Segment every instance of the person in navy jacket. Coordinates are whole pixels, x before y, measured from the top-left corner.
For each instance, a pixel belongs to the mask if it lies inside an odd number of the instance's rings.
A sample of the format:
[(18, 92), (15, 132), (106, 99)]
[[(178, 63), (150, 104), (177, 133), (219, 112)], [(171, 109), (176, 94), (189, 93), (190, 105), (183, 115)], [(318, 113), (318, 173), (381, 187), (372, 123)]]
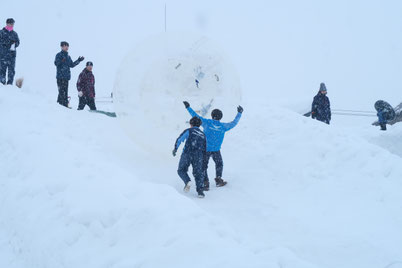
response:
[(206, 155), (206, 150), (207, 144), (205, 135), (200, 129), (202, 122), (198, 117), (193, 117), (190, 121), (191, 128), (185, 130), (179, 137), (176, 141), (173, 152), (173, 156), (176, 156), (177, 151), (181, 143), (185, 142), (184, 148), (180, 160), (178, 170), (178, 174), (185, 184), (184, 191), (187, 192), (190, 190), (190, 186), (191, 180), (188, 174), (188, 169), (191, 164), (193, 171), (193, 175), (195, 179), (196, 185), (196, 189), (199, 197), (201, 198), (205, 197), (203, 190), (204, 188), (204, 162)]
[(224, 139), (225, 133), (235, 127), (238, 123), (241, 117), (244, 109), (240, 106), (237, 108), (238, 112), (235, 118), (232, 122), (228, 123), (223, 123), (219, 121), (223, 118), (223, 113), (218, 109), (214, 109), (211, 114), (212, 119), (207, 119), (200, 116), (192, 109), (187, 101), (183, 101), (184, 104), (187, 110), (190, 114), (192, 116), (200, 118), (202, 122), (202, 126), (206, 136), (207, 142), (207, 150), (204, 167), (205, 171), (204, 188), (207, 192), (209, 189), (209, 180), (207, 172), (209, 160), (211, 156), (215, 163), (216, 169), (216, 176), (215, 181), (217, 187), (222, 187), (228, 183), (222, 179), (223, 169), (223, 161), (222, 156), (220, 151)]
[(54, 63), (57, 68), (57, 73), (56, 77), (57, 81), (58, 89), (59, 92), (57, 102), (61, 105), (68, 107), (68, 85), (71, 78), (71, 73), (70, 68), (74, 68), (76, 66), (85, 59), (81, 55), (77, 60), (73, 62), (71, 58), (68, 54), (69, 45), (67, 41), (62, 41), (60, 45), (62, 50), (56, 55)]
[(331, 111), (329, 98), (326, 96), (327, 92), (327, 91), (326, 87), (324, 83), (320, 83), (320, 88), (318, 94), (314, 97), (312, 105), (312, 109), (311, 112), (312, 118), (318, 120), (327, 124), (330, 124), (331, 118)]
[[(6, 25), (0, 32), (0, 81), (3, 85), (7, 83), (7, 84), (12, 86), (15, 74), (16, 52), (16, 48), (20, 45), (20, 41), (18, 35), (14, 30), (14, 26), (15, 20), (10, 18), (6, 20)], [(6, 83), (6, 75), (8, 69), (8, 80)]]

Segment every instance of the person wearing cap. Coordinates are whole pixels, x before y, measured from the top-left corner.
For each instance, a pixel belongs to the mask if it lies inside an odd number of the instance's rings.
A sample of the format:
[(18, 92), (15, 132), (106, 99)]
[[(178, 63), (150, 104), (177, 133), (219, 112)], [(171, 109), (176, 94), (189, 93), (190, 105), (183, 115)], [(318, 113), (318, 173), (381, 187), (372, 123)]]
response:
[[(7, 84), (12, 86), (15, 74), (16, 52), (16, 48), (20, 45), (20, 41), (18, 35), (14, 30), (14, 25), (15, 21), (11, 18), (6, 20), (6, 25), (0, 32), (0, 81), (3, 85), (7, 83)], [(6, 74), (8, 70), (8, 79), (6, 82)]]
[(320, 87), (318, 94), (314, 97), (312, 105), (312, 109), (311, 112), (312, 118), (318, 120), (327, 124), (330, 124), (331, 118), (331, 111), (329, 98), (325, 95), (327, 95), (327, 89), (325, 84), (321, 82)]
[(80, 56), (74, 63), (68, 53), (69, 45), (67, 41), (62, 41), (60, 45), (62, 50), (56, 55), (54, 63), (57, 68), (57, 75), (56, 75), (58, 90), (59, 92), (57, 102), (61, 105), (68, 107), (68, 85), (71, 78), (71, 73), (70, 68), (74, 68), (76, 66), (82, 61), (84, 60), (84, 56)]
[(86, 64), (86, 68), (82, 71), (78, 78), (77, 85), (79, 100), (78, 110), (83, 110), (86, 105), (88, 105), (91, 110), (96, 110), (95, 101), (95, 78), (92, 72), (93, 67), (93, 63), (89, 61)]

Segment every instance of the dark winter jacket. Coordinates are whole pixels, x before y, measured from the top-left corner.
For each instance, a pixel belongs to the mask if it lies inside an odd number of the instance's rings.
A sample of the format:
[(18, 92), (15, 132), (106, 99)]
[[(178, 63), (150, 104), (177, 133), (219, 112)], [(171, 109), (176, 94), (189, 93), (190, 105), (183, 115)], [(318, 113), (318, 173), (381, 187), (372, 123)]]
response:
[(200, 128), (196, 127), (191, 127), (193, 128), (186, 129), (179, 137), (176, 141), (175, 146), (175, 150), (177, 150), (182, 142), (186, 141), (184, 148), (183, 153), (188, 154), (195, 155), (199, 156), (199, 154), (206, 155), (206, 137), (204, 133), (202, 132)]
[(388, 103), (382, 100), (380, 100), (375, 103), (375, 108), (378, 113), (377, 115), (383, 119), (383, 120), (388, 121), (395, 119), (395, 111), (392, 106)]
[(80, 62), (81, 61), (77, 60), (73, 62), (71, 58), (68, 54), (68, 52), (62, 51), (56, 55), (54, 63), (56, 65), (57, 69), (57, 74), (56, 78), (58, 79), (69, 80), (71, 79), (71, 75), (70, 68), (73, 68), (79, 64)]
[(78, 78), (77, 83), (77, 89), (78, 91), (82, 91), (84, 96), (92, 98), (96, 97), (95, 96), (95, 79), (93, 74), (92, 71), (89, 71), (85, 68), (81, 73)]
[(15, 44), (15, 48), (19, 46), (20, 42), (18, 35), (15, 31), (8, 31), (7, 29), (3, 28), (0, 32), (0, 59), (4, 59), (8, 57), (15, 57), (16, 55), (16, 51), (14, 50), (10, 50), (12, 45)]
[(318, 93), (314, 98), (312, 105), (312, 118), (314, 118), (318, 120), (326, 123), (329, 124), (331, 119), (331, 115), (330, 102), (328, 97), (320, 92), (318, 92)]

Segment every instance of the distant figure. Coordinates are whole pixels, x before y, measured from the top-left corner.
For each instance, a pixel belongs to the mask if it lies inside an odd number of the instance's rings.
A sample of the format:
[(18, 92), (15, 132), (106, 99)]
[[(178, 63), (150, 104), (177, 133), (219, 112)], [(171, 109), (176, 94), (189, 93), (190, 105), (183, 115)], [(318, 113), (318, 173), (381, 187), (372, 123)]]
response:
[(385, 131), (387, 130), (386, 125), (389, 122), (387, 121), (391, 121), (395, 119), (395, 112), (392, 106), (388, 103), (384, 101), (380, 100), (379, 100), (374, 105), (377, 112), (378, 119), (381, 129), (381, 130)]
[(238, 113), (233, 121), (229, 123), (223, 123), (219, 121), (223, 118), (223, 113), (218, 109), (214, 109), (211, 114), (212, 119), (207, 119), (200, 116), (192, 109), (187, 101), (183, 101), (184, 105), (191, 116), (197, 117), (202, 120), (202, 126), (206, 136), (207, 140), (207, 152), (205, 162), (205, 167), (204, 190), (207, 191), (209, 190), (209, 180), (207, 172), (209, 161), (211, 156), (215, 163), (216, 171), (216, 179), (215, 177), (216, 186), (219, 187), (225, 186), (228, 183), (222, 179), (223, 169), (223, 161), (222, 156), (220, 150), (224, 139), (225, 133), (235, 127), (238, 123), (242, 115), (243, 109), (240, 105), (237, 109)]
[[(4, 86), (7, 82), (7, 85), (12, 85), (14, 80), (15, 73), (16, 53), (16, 48), (20, 45), (20, 41), (18, 35), (14, 30), (14, 23), (15, 23), (14, 19), (10, 18), (6, 20), (6, 25), (0, 32), (0, 81)], [(8, 79), (6, 83), (6, 73), (8, 69)]]
[(329, 98), (325, 95), (327, 95), (327, 91), (326, 87), (324, 83), (320, 83), (320, 88), (318, 93), (314, 98), (313, 100), (311, 114), (313, 119), (316, 119), (327, 124), (330, 124), (331, 118), (331, 114), (330, 103)]
[(90, 106), (90, 110), (96, 110), (95, 101), (95, 80), (94, 76), (92, 72), (93, 67), (93, 63), (89, 61), (89, 62), (86, 63), (86, 67), (81, 73), (79, 76), (77, 83), (77, 88), (78, 92), (79, 100), (78, 110), (83, 110), (86, 105)]
[(84, 60), (84, 56), (80, 56), (74, 63), (71, 58), (68, 54), (69, 45), (67, 41), (62, 41), (60, 45), (62, 50), (62, 51), (57, 54), (55, 58), (54, 64), (56, 65), (57, 69), (57, 77), (56, 75), (57, 80), (58, 90), (59, 92), (57, 102), (61, 105), (68, 107), (68, 85), (71, 78), (71, 73), (70, 68), (77, 66), (80, 62)]
[(191, 164), (193, 171), (193, 175), (195, 179), (196, 183), (196, 188), (199, 198), (205, 198), (204, 189), (204, 160), (206, 156), (206, 139), (205, 135), (199, 128), (203, 122), (197, 117), (193, 117), (190, 121), (191, 128), (185, 130), (179, 137), (176, 141), (173, 152), (173, 156), (176, 156), (177, 151), (179, 147), (182, 142), (186, 141), (182, 155), (179, 164), (178, 170), (178, 174), (185, 184), (183, 191), (188, 192), (190, 189), (190, 184), (191, 180), (188, 174), (188, 170)]

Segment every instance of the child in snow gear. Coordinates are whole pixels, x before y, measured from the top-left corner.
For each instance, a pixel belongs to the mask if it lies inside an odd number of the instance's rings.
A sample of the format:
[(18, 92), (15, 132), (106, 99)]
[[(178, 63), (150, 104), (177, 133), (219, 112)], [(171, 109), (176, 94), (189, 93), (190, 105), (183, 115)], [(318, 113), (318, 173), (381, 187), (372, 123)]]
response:
[(62, 50), (56, 55), (54, 63), (57, 68), (57, 76), (56, 74), (58, 89), (59, 92), (57, 102), (61, 105), (68, 107), (68, 85), (71, 78), (71, 73), (70, 68), (74, 68), (76, 66), (82, 61), (84, 60), (84, 56), (80, 56), (77, 60), (73, 62), (71, 58), (68, 54), (69, 45), (67, 41), (62, 41), (60, 45)]
[(207, 151), (204, 165), (205, 173), (204, 188), (207, 192), (209, 189), (209, 180), (207, 172), (209, 160), (211, 156), (215, 163), (216, 171), (216, 176), (215, 181), (217, 187), (222, 187), (228, 183), (222, 179), (223, 169), (223, 162), (221, 152), (220, 152), (222, 143), (223, 143), (225, 133), (235, 127), (238, 123), (241, 117), (243, 109), (240, 105), (237, 109), (238, 113), (233, 121), (229, 123), (223, 123), (219, 121), (223, 118), (223, 113), (218, 109), (214, 109), (211, 114), (212, 119), (206, 119), (200, 116), (192, 109), (187, 101), (183, 102), (190, 115), (202, 119), (202, 126), (206, 136), (207, 140)]
[[(11, 18), (6, 20), (6, 25), (0, 32), (0, 81), (4, 86), (7, 82), (7, 85), (12, 85), (14, 80), (15, 73), (16, 53), (16, 49), (19, 45), (20, 41), (17, 33), (13, 30), (15, 21)], [(8, 70), (8, 79), (6, 83), (6, 74)]]
[(380, 126), (383, 131), (387, 130), (386, 125), (388, 121), (391, 121), (395, 119), (395, 112), (392, 106), (388, 103), (382, 100), (378, 100), (374, 105), (377, 112), (377, 114), (379, 121)]
[(77, 88), (78, 92), (79, 100), (78, 110), (83, 110), (86, 105), (90, 106), (90, 110), (96, 110), (95, 101), (95, 79), (93, 73), (92, 74), (93, 63), (89, 61), (89, 62), (86, 63), (86, 67), (81, 73), (79, 76), (77, 83)]
[(196, 189), (199, 197), (201, 198), (205, 197), (203, 190), (204, 172), (204, 160), (206, 156), (206, 139), (205, 135), (199, 128), (202, 123), (200, 119), (194, 116), (190, 121), (191, 128), (185, 130), (179, 137), (176, 141), (173, 152), (173, 156), (176, 156), (177, 151), (179, 147), (182, 142), (186, 141), (181, 158), (179, 164), (178, 170), (178, 174), (185, 184), (184, 191), (187, 192), (190, 190), (190, 184), (191, 180), (187, 173), (190, 165), (192, 165), (193, 170), (193, 174), (196, 182)]
[(313, 119), (316, 119), (327, 124), (330, 124), (331, 118), (331, 114), (330, 103), (329, 99), (326, 95), (327, 91), (326, 87), (324, 83), (320, 83), (320, 88), (318, 93), (314, 98), (312, 105), (312, 107), (311, 114)]

